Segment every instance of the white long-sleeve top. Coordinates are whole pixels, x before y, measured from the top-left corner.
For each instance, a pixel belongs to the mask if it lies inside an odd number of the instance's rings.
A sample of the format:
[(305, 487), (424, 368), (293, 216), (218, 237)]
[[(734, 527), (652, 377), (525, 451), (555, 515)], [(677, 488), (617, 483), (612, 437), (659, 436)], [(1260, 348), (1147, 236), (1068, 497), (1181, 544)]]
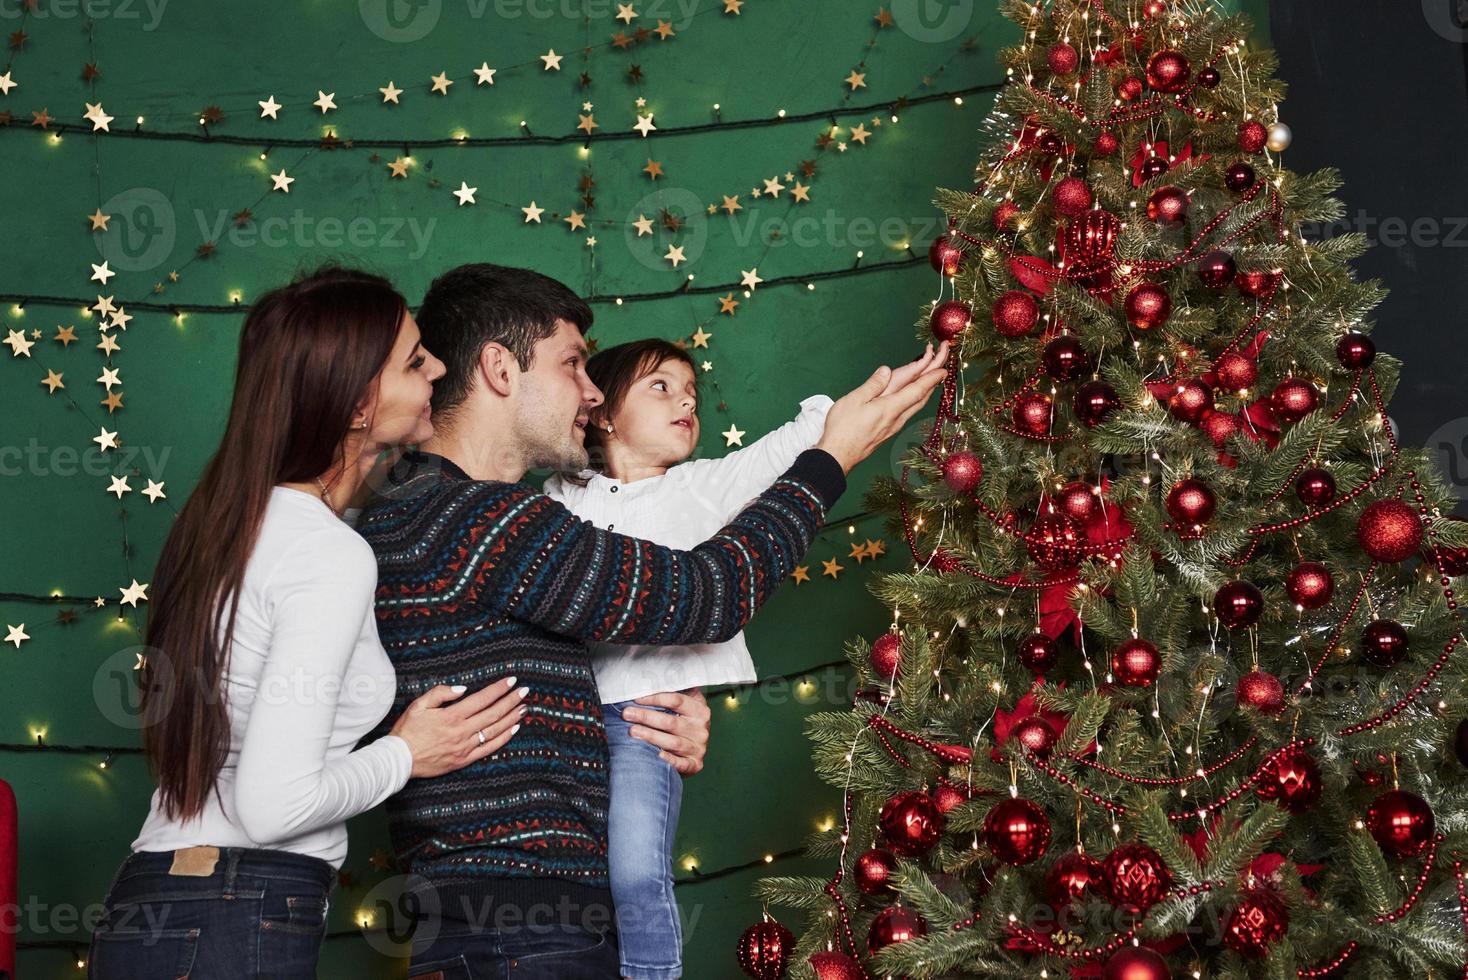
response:
[(271, 848), (321, 858), (339, 869), (348, 851), (347, 819), (381, 803), (406, 784), (412, 768), (412, 754), (405, 741), (390, 734), (358, 750), (355, 744), (384, 718), (394, 701), (395, 672), (379, 640), (373, 608), (378, 569), (372, 548), (319, 498), (297, 490), (274, 487), (256, 544), (247, 563), (224, 686), (230, 725), (229, 753), (202, 814), (186, 823), (166, 818), (158, 794), (132, 850), (163, 851), (199, 845)]
[[(547, 481), (543, 492), (562, 503), (577, 516), (603, 528), (675, 548), (692, 549), (726, 526), (751, 501), (779, 478), (801, 453), (819, 441), (832, 400), (822, 394), (802, 400), (799, 416), (749, 446), (720, 458), (692, 460), (671, 467), (664, 475), (625, 483), (591, 471), (578, 474), (589, 482), (583, 487), (556, 475)], [(742, 631), (726, 642), (680, 646), (619, 645), (596, 642), (588, 643), (601, 700), (607, 704), (696, 686), (753, 683), (758, 677)]]

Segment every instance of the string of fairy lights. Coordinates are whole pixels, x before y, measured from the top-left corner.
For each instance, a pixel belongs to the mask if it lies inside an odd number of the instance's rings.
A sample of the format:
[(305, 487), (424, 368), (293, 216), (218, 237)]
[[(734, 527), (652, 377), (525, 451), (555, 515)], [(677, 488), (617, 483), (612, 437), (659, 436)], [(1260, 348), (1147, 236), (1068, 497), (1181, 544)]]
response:
[[(879, 7), (871, 34), (844, 85), (843, 99), (830, 108), (733, 119), (723, 103), (712, 104), (708, 122), (659, 127), (643, 93), (644, 79), (637, 64), (628, 68), (638, 126), (616, 132), (596, 122), (592, 103), (582, 103), (576, 130), (548, 135), (535, 132), (527, 116), (502, 135), (473, 135), (460, 128), (447, 136), (350, 138), (333, 119), (314, 137), (277, 136), (267, 131), (295, 111), (330, 113), (349, 106), (397, 106), (401, 98), (446, 98), (454, 84), (492, 90), (496, 77), (559, 72), (559, 62), (546, 57), (493, 69), (486, 62), (473, 72), (452, 76), (442, 70), (419, 90), (398, 89), (391, 80), (384, 89), (335, 97), (321, 90), (317, 99), (249, 100), (259, 106), (260, 134), (224, 132), (226, 119), (253, 114), (254, 104), (207, 106), (202, 110), (151, 110), (128, 125), (116, 125), (103, 106), (94, 21), (86, 20), (87, 66), (83, 73), (88, 95), (83, 122), (52, 117), (47, 106), (33, 112), (30, 127), (55, 147), (85, 136), (91, 144), (96, 204), (89, 232), (106, 235), (101, 148), (107, 140), (244, 146), (270, 183), (234, 214), (235, 223), (248, 223), (291, 190), (297, 174), (309, 178), (311, 162), (329, 153), (366, 154), (370, 164), (382, 163), (378, 150), (401, 150), (401, 156), (387, 164), (390, 182), (422, 172), (431, 190), (453, 190), (437, 173), (447, 169), (441, 161), (420, 161), (416, 155), (431, 150), (569, 145), (576, 148), (585, 211), (542, 209), (471, 192), (465, 200), (469, 180), (460, 180), (452, 209), (482, 205), (526, 214), (525, 225), (543, 223), (532, 210), (568, 225), (568, 230), (618, 229), (646, 237), (638, 222), (592, 218), (589, 197), (595, 183), (594, 148), (609, 143), (708, 134), (727, 134), (821, 121), (827, 124), (817, 141), (817, 157), (830, 150), (835, 158), (846, 158), (880, 132), (883, 122), (895, 126), (907, 109), (946, 103), (962, 108), (966, 98), (999, 90), (1000, 82), (934, 90), (953, 62), (975, 49), (967, 40), (915, 86), (895, 98), (859, 102), (873, 48), (893, 23), (889, 10)], [(54, 293), (0, 292), (16, 322), (37, 308), (77, 309), (83, 321), (97, 322), (107, 417), (93, 412), (74, 396), (46, 355), (33, 351), (41, 331), (8, 330), (12, 361), (24, 358), (45, 371), (48, 394), (59, 395), (84, 426), (101, 432), (93, 439), (105, 454), (124, 444), (107, 426), (109, 418), (123, 407), (120, 374), (114, 358), (135, 314), (164, 314), (179, 327), (193, 314), (237, 316), (248, 305), (243, 290), (230, 289), (224, 303), (174, 302), (169, 296), (193, 264), (219, 258), (222, 243), (202, 240), (180, 265), (131, 302), (118, 303), (107, 291), (116, 272), (105, 262), (93, 264), (89, 283), (102, 288), (95, 301)], [(870, 258), (859, 248), (847, 266), (761, 278), (759, 271), (776, 241), (767, 241), (738, 280), (708, 283), (678, 269), (678, 284), (667, 289), (607, 293), (597, 289), (595, 235), (588, 235), (585, 294), (590, 303), (610, 306), (687, 299), (693, 330), (685, 344), (707, 348), (711, 326), (765, 289), (816, 289), (817, 283), (908, 270), (925, 261), (907, 240), (895, 244), (896, 258)], [(125, 496), (135, 490), (126, 479), (143, 475), (136, 467), (113, 473), (107, 492), (116, 495), (123, 563), (129, 586), (120, 588), (120, 601), (62, 593), (0, 592), (0, 601), (62, 607), (54, 618), (30, 629), (50, 631), (76, 624), (83, 614), (107, 614), (114, 628), (142, 638), (135, 618), (148, 586), (135, 578)], [(56, 753), (93, 759), (97, 771), (109, 770), (118, 760), (141, 757), (138, 746), (58, 743), (50, 741), (45, 725), (32, 725), (28, 742), (0, 743), (0, 754)], [(603, 55), (674, 39), (670, 26), (619, 32), (600, 44), (593, 39), (593, 18), (585, 16), (580, 57), (584, 89)], [(763, 203), (784, 199), (784, 218), (810, 199), (808, 183), (818, 177), (816, 160), (800, 160), (783, 175), (757, 180), (749, 194)], [(754, 692), (793, 681), (798, 698), (814, 689), (813, 676), (848, 666), (842, 658), (763, 679), (755, 685), (709, 691), (710, 701), (733, 712)], [(679, 886), (705, 882), (800, 855), (799, 847), (714, 869), (703, 869), (694, 853), (679, 860)], [(886, 548), (881, 539), (856, 541), (857, 524), (879, 516), (865, 511), (827, 521), (821, 537), (845, 525), (856, 562), (879, 558)], [(18, 54), (28, 49), (32, 0), (26, 0), (0, 80), (0, 98), (23, 85), (13, 77)], [(85, 968), (85, 943), (28, 939), (17, 944), (23, 950), (59, 949), (74, 953), (78, 968)], [(714, 5), (696, 13), (693, 20), (712, 13), (738, 18), (755, 0), (714, 0)], [(354, 916), (358, 928), (329, 933), (331, 939), (361, 937), (373, 931), (370, 911)], [(718, 195), (722, 203), (707, 206), (710, 217), (722, 210), (730, 218), (743, 207), (740, 193)], [(177, 512), (162, 483), (147, 478), (149, 502)], [(7, 109), (0, 109), (0, 139), (24, 132)], [(24, 622), (18, 630), (6, 623), (8, 639), (18, 651), (29, 638)], [(694, 308), (695, 299), (716, 295), (719, 309), (707, 315)], [(76, 340), (74, 328), (58, 326), (56, 340), (64, 351)], [(617, 17), (629, 23), (638, 16), (635, 3), (619, 5)], [(650, 158), (646, 172), (656, 188), (666, 173)], [(679, 233), (667, 208), (657, 219), (664, 232)], [(836, 579), (843, 567), (833, 557), (821, 574)], [(293, 157), (273, 175), (268, 165), (284, 153)], [(156, 124), (192, 120), (198, 125), (162, 130)], [(371, 861), (380, 871), (391, 867), (381, 851)], [(744, 434), (732, 426), (725, 437), (733, 447)], [(869, 115), (870, 121), (843, 125), (840, 120)], [(834, 817), (819, 820), (818, 829), (831, 829)], [(671, 272), (681, 263), (670, 258)]]

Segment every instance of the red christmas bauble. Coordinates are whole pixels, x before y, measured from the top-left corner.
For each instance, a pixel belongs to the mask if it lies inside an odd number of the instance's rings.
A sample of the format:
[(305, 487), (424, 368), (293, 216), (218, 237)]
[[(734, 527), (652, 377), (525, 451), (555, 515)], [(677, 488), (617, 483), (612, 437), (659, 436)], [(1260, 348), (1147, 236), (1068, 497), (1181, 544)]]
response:
[(1178, 482), (1170, 489), (1165, 502), (1165, 508), (1174, 521), (1191, 528), (1206, 524), (1215, 513), (1217, 504), (1216, 497), (1210, 487), (1198, 479), (1190, 478)]
[(817, 980), (866, 980), (866, 975), (858, 962), (845, 954), (837, 952), (822, 952), (811, 955), (809, 963), (813, 969)]
[(1262, 297), (1273, 293), (1282, 279), (1282, 274), (1274, 271), (1254, 270), (1247, 270), (1238, 272), (1235, 282), (1236, 288), (1244, 295), (1252, 297)]
[(1147, 206), (1148, 218), (1155, 222), (1165, 224), (1174, 224), (1182, 222), (1187, 216), (1189, 197), (1186, 192), (1175, 186), (1165, 186), (1153, 192), (1149, 198)]
[(1036, 633), (1019, 643), (1017, 656), (1022, 664), (1036, 674), (1043, 674), (1052, 669), (1059, 663), (1059, 648), (1055, 640), (1041, 633)]
[(1217, 87), (1221, 82), (1222, 78), (1221, 74), (1217, 68), (1212, 66), (1208, 66), (1198, 72), (1197, 79), (1198, 84), (1204, 88), (1212, 90)]
[(1220, 385), (1228, 391), (1241, 391), (1252, 387), (1258, 379), (1258, 364), (1254, 359), (1235, 352), (1226, 352), (1215, 360), (1213, 368)]
[(1054, 863), (1046, 874), (1044, 887), (1047, 900), (1053, 909), (1059, 910), (1090, 895), (1100, 894), (1103, 871), (1101, 862), (1080, 851), (1070, 851)]
[(1000, 231), (1007, 230), (1013, 221), (1021, 212), (1020, 207), (1011, 200), (1005, 200), (998, 205), (991, 216), (991, 221), (995, 229)]
[(1074, 481), (1063, 486), (1057, 494), (1057, 498), (1061, 511), (1084, 527), (1090, 524), (1100, 517), (1102, 509), (1099, 495), (1091, 485), (1081, 481)]
[(1285, 696), (1282, 682), (1273, 675), (1259, 670), (1255, 670), (1241, 677), (1237, 685), (1236, 696), (1238, 702), (1253, 708), (1268, 716), (1275, 716), (1285, 709)]
[(1026, 535), (1027, 554), (1043, 569), (1052, 572), (1068, 569), (1076, 565), (1081, 557), (1077, 549), (1085, 539), (1085, 535), (1078, 523), (1064, 513), (1055, 512), (1043, 514), (1034, 521)]
[(929, 795), (921, 791), (907, 791), (892, 797), (882, 807), (878, 821), (881, 832), (891, 850), (903, 856), (918, 856), (930, 849), (942, 835), (946, 820)]
[(1058, 736), (1049, 723), (1039, 716), (1031, 716), (1019, 722), (1012, 731), (1011, 736), (1027, 751), (1041, 759), (1048, 758), (1053, 751), (1058, 741)]
[(1368, 809), (1365, 820), (1367, 830), (1385, 852), (1398, 857), (1413, 857), (1422, 851), (1433, 837), (1435, 829), (1435, 817), (1429, 805), (1419, 796), (1402, 790), (1393, 790), (1379, 796)]
[(1070, 44), (1062, 41), (1052, 45), (1047, 53), (1047, 65), (1053, 74), (1067, 76), (1075, 72), (1079, 65), (1080, 57), (1076, 48)]
[(1106, 895), (1112, 903), (1132, 915), (1142, 914), (1165, 896), (1171, 887), (1172, 878), (1159, 854), (1147, 845), (1135, 843), (1118, 845), (1103, 861), (1103, 879)]
[(1041, 363), (1046, 375), (1056, 382), (1071, 382), (1091, 368), (1091, 359), (1083, 344), (1075, 337), (1069, 334), (1053, 338), (1046, 346), (1042, 354)]
[(1214, 598), (1214, 610), (1220, 621), (1229, 629), (1239, 629), (1251, 627), (1259, 621), (1264, 609), (1264, 602), (1262, 594), (1253, 584), (1243, 580), (1235, 580), (1220, 587)]
[(1003, 336), (1011, 338), (1022, 337), (1032, 332), (1038, 323), (1039, 313), (1039, 304), (1032, 294), (1019, 290), (1012, 290), (999, 297), (992, 310), (992, 320), (997, 331)]
[(1413, 508), (1396, 499), (1384, 499), (1373, 503), (1364, 510), (1357, 524), (1357, 539), (1366, 554), (1379, 562), (1396, 563), (1404, 561), (1416, 553), (1422, 542), (1424, 531), (1422, 520)]
[(1242, 124), (1239, 129), (1238, 144), (1239, 148), (1246, 153), (1257, 154), (1262, 153), (1268, 141), (1268, 128), (1258, 121), (1249, 121)]
[(1216, 250), (1207, 254), (1198, 262), (1197, 273), (1204, 286), (1213, 290), (1221, 290), (1227, 288), (1234, 280), (1237, 270), (1236, 263), (1232, 256), (1221, 250)]
[(889, 631), (873, 642), (868, 656), (873, 672), (878, 676), (889, 679), (895, 676), (901, 663), (901, 647), (899, 634)]
[(1302, 471), (1296, 481), (1295, 487), (1298, 498), (1308, 506), (1318, 507), (1330, 502), (1335, 497), (1337, 486), (1334, 476), (1328, 469), (1313, 467)]
[(1314, 562), (1303, 562), (1295, 567), (1288, 575), (1286, 581), (1286, 591), (1293, 602), (1307, 610), (1316, 610), (1328, 605), (1334, 594), (1335, 585), (1332, 575), (1324, 565)]
[(1164, 157), (1153, 155), (1145, 159), (1139, 169), (1143, 182), (1149, 182), (1171, 170), (1171, 163)]
[(1173, 416), (1180, 420), (1194, 424), (1200, 422), (1204, 415), (1214, 407), (1214, 397), (1212, 389), (1205, 383), (1196, 379), (1179, 384), (1168, 400), (1168, 407)]
[(972, 311), (968, 304), (951, 300), (939, 303), (934, 308), (930, 317), (930, 331), (938, 341), (952, 341), (962, 334), (972, 321)]
[(1127, 77), (1119, 83), (1117, 89), (1119, 97), (1124, 101), (1134, 101), (1143, 94), (1143, 84), (1141, 80), (1135, 77)]
[(1256, 793), (1261, 798), (1275, 803), (1290, 813), (1299, 814), (1311, 808), (1320, 798), (1322, 782), (1318, 767), (1312, 757), (1304, 749), (1294, 749), (1278, 757), (1262, 772), (1256, 785)]
[(741, 936), (736, 951), (739, 966), (747, 975), (757, 980), (779, 980), (785, 973), (789, 955), (795, 944), (795, 938), (792, 932), (782, 924), (772, 918), (747, 928)]
[(1043, 809), (1031, 801), (1023, 798), (1009, 798), (995, 805), (986, 816), (982, 830), (983, 839), (996, 858), (1005, 864), (1022, 865), (1030, 863), (1042, 856), (1050, 841), (1051, 829), (1049, 820)]
[(1134, 946), (1124, 946), (1108, 958), (1103, 971), (1102, 980), (1172, 980), (1172, 976), (1164, 958), (1155, 951), (1146, 947)]
[(1100, 425), (1121, 406), (1120, 398), (1110, 384), (1094, 379), (1077, 387), (1073, 401), (1073, 408), (1078, 419), (1086, 426), (1093, 427)]
[(1115, 134), (1109, 131), (1104, 131), (1097, 138), (1094, 144), (1094, 150), (1097, 156), (1108, 157), (1116, 153), (1119, 149), (1120, 143)]
[(1166, 14), (1168, 9), (1166, 0), (1147, 0), (1143, 7), (1145, 16), (1149, 19), (1160, 19)]
[(1057, 213), (1070, 218), (1078, 217), (1090, 209), (1094, 201), (1092, 191), (1084, 180), (1074, 177), (1070, 177), (1063, 180), (1056, 186), (1054, 194), (1054, 205)]
[(1147, 82), (1155, 90), (1169, 94), (1180, 92), (1186, 88), (1191, 75), (1191, 66), (1188, 58), (1178, 51), (1169, 49), (1156, 52), (1149, 60), (1146, 69)]
[(873, 955), (888, 946), (927, 935), (927, 922), (917, 912), (902, 906), (892, 906), (879, 913), (873, 921), (868, 933), (868, 949)]
[(1042, 152), (1050, 156), (1055, 156), (1060, 154), (1064, 149), (1064, 143), (1058, 135), (1052, 132), (1046, 132), (1041, 135), (1038, 140), (1038, 146)]
[(1129, 687), (1149, 687), (1156, 681), (1161, 667), (1160, 653), (1152, 643), (1139, 638), (1134, 638), (1119, 645), (1111, 654), (1111, 672), (1117, 683)]
[(1369, 366), (1373, 363), (1376, 353), (1376, 344), (1366, 335), (1352, 332), (1345, 335), (1338, 341), (1336, 349), (1337, 357), (1342, 366), (1349, 370), (1359, 370)]
[(958, 451), (949, 454), (942, 463), (942, 473), (944, 482), (950, 490), (958, 494), (968, 494), (976, 488), (981, 480), (984, 472), (982, 463), (977, 455), (969, 451)]
[(952, 277), (957, 274), (964, 256), (964, 252), (954, 239), (946, 235), (939, 235), (930, 246), (928, 255), (930, 263), (935, 270), (948, 277)]
[(1390, 668), (1402, 662), (1409, 652), (1410, 642), (1408, 631), (1399, 623), (1393, 620), (1379, 619), (1370, 623), (1364, 628), (1361, 641), (1362, 655), (1367, 661), (1379, 667)]
[(1161, 326), (1167, 322), (1172, 308), (1172, 301), (1166, 289), (1156, 283), (1142, 282), (1129, 292), (1124, 304), (1125, 314), (1129, 323), (1137, 329), (1148, 330)]
[(854, 879), (859, 890), (864, 894), (871, 896), (883, 895), (891, 892), (891, 876), (896, 870), (896, 858), (892, 852), (883, 848), (873, 848), (859, 855), (854, 866)]
[(1120, 231), (1121, 221), (1114, 215), (1104, 210), (1090, 210), (1080, 217), (1071, 221), (1065, 230), (1064, 243), (1066, 254), (1072, 265), (1094, 266), (1110, 258), (1114, 251), (1116, 239)]
[(956, 786), (941, 782), (933, 791), (932, 796), (935, 804), (940, 813), (946, 814), (969, 800), (970, 796), (966, 791)]
[(1254, 888), (1246, 891), (1227, 919), (1223, 935), (1225, 945), (1247, 959), (1263, 959), (1284, 936), (1290, 921), (1287, 907), (1277, 893), (1267, 888)]
[(1257, 174), (1253, 166), (1245, 162), (1241, 162), (1231, 165), (1225, 172), (1225, 185), (1231, 192), (1242, 193), (1253, 187), (1257, 181)]
[(1023, 434), (1035, 437), (1042, 437), (1049, 434), (1053, 417), (1053, 404), (1049, 396), (1035, 392), (1031, 392), (1021, 397), (1014, 405), (1012, 411), (1012, 423)]
[(1210, 411), (1205, 413), (1203, 417), (1198, 424), (1200, 429), (1210, 440), (1216, 448), (1223, 449), (1229, 439), (1239, 432), (1241, 428), (1241, 424), (1237, 416), (1229, 413), (1216, 411)]
[(1281, 420), (1291, 423), (1300, 421), (1316, 409), (1319, 403), (1319, 393), (1313, 384), (1300, 378), (1288, 377), (1281, 382), (1270, 396), (1270, 407)]

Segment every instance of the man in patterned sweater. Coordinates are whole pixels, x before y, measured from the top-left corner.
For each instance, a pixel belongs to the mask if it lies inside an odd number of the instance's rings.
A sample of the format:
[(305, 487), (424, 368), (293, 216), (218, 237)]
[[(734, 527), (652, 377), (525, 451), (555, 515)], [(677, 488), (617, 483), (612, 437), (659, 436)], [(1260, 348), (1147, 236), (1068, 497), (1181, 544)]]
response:
[[(446, 363), (431, 400), (436, 436), (398, 461), (357, 525), (378, 557), (377, 624), (398, 676), (396, 704), (380, 729), (386, 732), (414, 697), (441, 683), (476, 689), (510, 675), (528, 690), (521, 730), (497, 753), (449, 775), (413, 780), (387, 803), (393, 841), (401, 865), (421, 882), (417, 895), (425, 911), (409, 974), (415, 978), (495, 975), (514, 965), (516, 978), (618, 977), (616, 935), (607, 875), (607, 751), (598, 695), (584, 641), (656, 644), (716, 643), (736, 634), (801, 559), (845, 485), (845, 474), (917, 412), (942, 375), (941, 360), (878, 373), (831, 408), (823, 439), (721, 532), (689, 552), (674, 550), (596, 528), (520, 481), (529, 468), (582, 469), (588, 461), (583, 443), (587, 413), (603, 399), (584, 371), (591, 309), (565, 285), (531, 271), (479, 264), (459, 267), (434, 281), (418, 314), (423, 347)], [(701, 768), (709, 715), (700, 695), (671, 693), (650, 697), (633, 733), (662, 748), (664, 757), (686, 774)]]

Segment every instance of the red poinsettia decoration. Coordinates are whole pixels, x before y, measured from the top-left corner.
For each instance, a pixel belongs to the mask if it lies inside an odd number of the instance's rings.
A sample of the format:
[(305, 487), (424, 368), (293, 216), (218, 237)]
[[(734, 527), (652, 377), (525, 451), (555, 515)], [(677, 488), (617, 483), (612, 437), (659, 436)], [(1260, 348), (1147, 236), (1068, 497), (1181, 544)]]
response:
[(1144, 143), (1139, 145), (1137, 152), (1131, 162), (1134, 187), (1141, 187), (1146, 181), (1142, 174), (1142, 165), (1148, 159), (1154, 156), (1161, 157), (1168, 160), (1173, 168), (1183, 165), (1198, 165), (1209, 159), (1208, 153), (1193, 157), (1191, 141), (1185, 144), (1180, 153), (1170, 157), (1168, 141), (1158, 141), (1150, 144)]

